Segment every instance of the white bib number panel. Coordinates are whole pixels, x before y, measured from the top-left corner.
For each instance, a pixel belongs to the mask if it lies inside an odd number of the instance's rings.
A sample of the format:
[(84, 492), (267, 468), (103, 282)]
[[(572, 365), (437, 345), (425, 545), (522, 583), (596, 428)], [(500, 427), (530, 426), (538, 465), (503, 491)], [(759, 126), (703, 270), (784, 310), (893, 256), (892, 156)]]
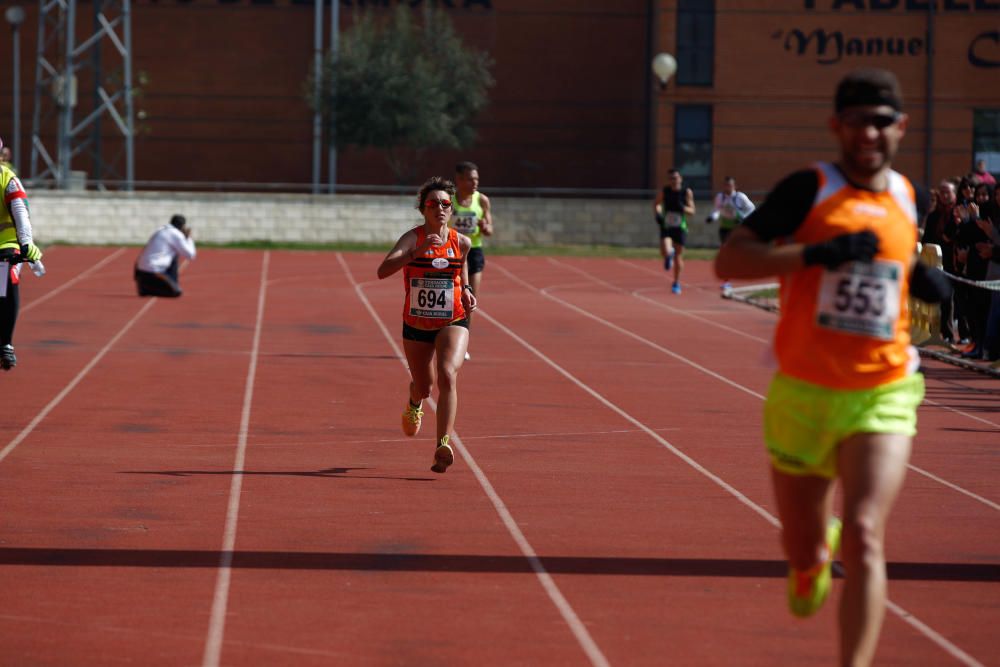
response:
[(409, 314), (415, 317), (419, 317), (452, 320), (454, 312), (454, 281), (449, 278), (411, 278), (410, 291)]
[(467, 235), (473, 234), (476, 230), (478, 226), (478, 220), (475, 213), (470, 212), (468, 213), (455, 213), (453, 217), (453, 223), (454, 229), (460, 233)]
[(667, 212), (664, 217), (664, 223), (666, 227), (678, 227), (682, 225), (683, 221), (683, 217), (679, 213), (673, 212)]
[(850, 262), (834, 270), (825, 270), (820, 286), (815, 323), (821, 328), (888, 341), (895, 339), (895, 327), (900, 314), (900, 282), (903, 270), (902, 265), (894, 261), (878, 260), (870, 263)]

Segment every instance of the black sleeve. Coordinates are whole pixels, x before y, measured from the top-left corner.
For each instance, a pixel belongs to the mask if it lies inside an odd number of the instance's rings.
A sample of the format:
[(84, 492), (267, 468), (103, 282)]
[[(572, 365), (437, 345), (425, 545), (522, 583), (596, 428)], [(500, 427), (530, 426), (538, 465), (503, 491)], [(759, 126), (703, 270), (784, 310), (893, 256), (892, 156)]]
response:
[(761, 240), (768, 241), (790, 235), (795, 232), (804, 221), (812, 208), (819, 188), (819, 180), (817, 171), (810, 169), (795, 172), (778, 183), (762, 204), (747, 217), (743, 225), (749, 227)]

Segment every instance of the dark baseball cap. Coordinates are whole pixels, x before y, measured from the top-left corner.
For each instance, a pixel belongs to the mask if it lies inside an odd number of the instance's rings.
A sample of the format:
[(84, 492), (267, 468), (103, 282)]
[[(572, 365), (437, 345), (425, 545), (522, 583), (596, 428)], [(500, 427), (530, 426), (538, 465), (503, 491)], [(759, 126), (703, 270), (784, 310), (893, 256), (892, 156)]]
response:
[(889, 106), (898, 111), (902, 110), (903, 99), (900, 85), (896, 76), (888, 70), (873, 68), (866, 68), (853, 71), (844, 77), (837, 86), (835, 97), (835, 111), (838, 113), (848, 108), (858, 106)]
[(183, 229), (186, 224), (186, 219), (183, 215), (175, 214), (170, 220), (170, 224), (178, 229)]

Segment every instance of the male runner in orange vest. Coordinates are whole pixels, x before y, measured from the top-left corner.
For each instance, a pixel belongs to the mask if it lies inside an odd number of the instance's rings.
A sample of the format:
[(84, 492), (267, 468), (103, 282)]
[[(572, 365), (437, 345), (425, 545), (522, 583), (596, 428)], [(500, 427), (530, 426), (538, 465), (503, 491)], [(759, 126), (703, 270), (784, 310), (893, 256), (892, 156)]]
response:
[[(782, 526), (782, 544), (789, 563), (788, 595), (791, 612), (802, 617), (815, 613), (830, 592), (832, 560), (843, 536), (841, 558), (847, 575), (840, 603), (840, 664), (866, 666), (873, 660), (885, 608), (887, 583), (883, 543), (888, 513), (902, 486), (916, 425), (916, 411), (925, 391), (917, 353), (910, 343), (907, 295), (938, 302), (951, 290), (944, 275), (916, 262), (917, 219), (914, 187), (890, 166), (907, 126), (899, 83), (890, 71), (869, 69), (852, 72), (838, 84), (830, 127), (839, 145), (839, 160), (796, 172), (779, 183), (762, 206), (733, 231), (717, 257), (715, 267), (720, 279), (780, 276), (781, 314), (773, 343), (778, 369), (769, 389), (764, 416), (765, 438), (771, 459), (773, 485)], [(843, 488), (843, 523), (833, 515), (834, 484), (839, 479)]]

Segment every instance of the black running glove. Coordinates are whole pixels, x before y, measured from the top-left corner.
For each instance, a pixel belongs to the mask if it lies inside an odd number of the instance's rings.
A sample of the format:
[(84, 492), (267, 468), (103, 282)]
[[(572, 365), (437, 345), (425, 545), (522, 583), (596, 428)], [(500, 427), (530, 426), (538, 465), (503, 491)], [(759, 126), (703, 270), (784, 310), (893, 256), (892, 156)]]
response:
[(915, 264), (910, 281), (910, 295), (926, 303), (933, 304), (939, 303), (950, 298), (953, 291), (951, 282), (945, 273), (938, 269), (930, 267), (919, 261)]
[(808, 245), (804, 248), (803, 255), (804, 263), (808, 266), (820, 264), (832, 270), (845, 262), (854, 261), (868, 262), (872, 260), (878, 249), (878, 238), (871, 230), (854, 233), (844, 234), (824, 242)]

